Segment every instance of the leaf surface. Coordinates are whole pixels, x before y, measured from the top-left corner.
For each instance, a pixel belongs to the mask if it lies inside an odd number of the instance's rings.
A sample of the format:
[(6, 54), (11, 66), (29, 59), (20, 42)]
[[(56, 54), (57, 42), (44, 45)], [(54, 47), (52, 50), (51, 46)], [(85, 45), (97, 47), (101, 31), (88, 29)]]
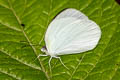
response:
[[(120, 6), (113, 0), (60, 0), (0, 0), (0, 80), (120, 80), (120, 25)], [(100, 41), (96, 48), (90, 51), (78, 54), (72, 55), (67, 55), (61, 56), (61, 58), (66, 66), (71, 70), (67, 70), (66, 67), (65, 69), (58, 59), (53, 59), (51, 63), (52, 67), (52, 75), (49, 71), (49, 68), (48, 63), (49, 57), (40, 57), (39, 59), (35, 60), (36, 58), (39, 54), (43, 54), (40, 50), (41, 47), (45, 45), (44, 40), (44, 38), (45, 32), (49, 24), (56, 15), (65, 8), (74, 8), (79, 10), (85, 14), (92, 20), (96, 22), (100, 27), (102, 31), (102, 36)]]

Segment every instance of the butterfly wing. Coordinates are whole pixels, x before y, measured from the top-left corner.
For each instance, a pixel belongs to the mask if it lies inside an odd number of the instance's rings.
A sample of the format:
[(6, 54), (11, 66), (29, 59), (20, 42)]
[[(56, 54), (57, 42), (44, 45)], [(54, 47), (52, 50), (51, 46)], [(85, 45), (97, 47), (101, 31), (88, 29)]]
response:
[(54, 54), (61, 55), (66, 54), (77, 53), (84, 52), (92, 49), (95, 48), (101, 36), (101, 32), (100, 29), (96, 23), (90, 20), (77, 20), (73, 22), (73, 25), (72, 23), (68, 26), (62, 30), (60, 31), (59, 32), (56, 36), (59, 36), (59, 38), (55, 39), (59, 41), (59, 44), (57, 44), (57, 48), (56, 46), (55, 51), (56, 53)]
[[(45, 37), (45, 41), (47, 49), (50, 55), (59, 55), (78, 53), (90, 50), (94, 48), (97, 44), (100, 38), (101, 34), (101, 32), (99, 26), (94, 22), (90, 20), (83, 14), (77, 10), (74, 10), (74, 9), (69, 11), (69, 9), (68, 9), (64, 11), (53, 20), (50, 24), (47, 30)], [(71, 13), (72, 10), (73, 13)], [(73, 15), (75, 16), (70, 16), (72, 15)], [(66, 12), (70, 12), (68, 13)], [(78, 14), (78, 18), (77, 16)], [(70, 15), (69, 14), (70, 13)]]
[(67, 9), (63, 11), (55, 17), (55, 21), (57, 19), (66, 18), (70, 17), (80, 19), (88, 19), (88, 17), (86, 16), (81, 12), (75, 9), (70, 8), (68, 9)]
[[(53, 20), (51, 24), (55, 22), (57, 20), (64, 18), (69, 18), (82, 19), (88, 19), (88, 17), (86, 16), (81, 12), (75, 9), (70, 8), (68, 9), (67, 9), (62, 12), (56, 16), (54, 20)], [(50, 33), (55, 34), (56, 32), (57, 31), (61, 29), (61, 26), (59, 25), (60, 26), (56, 25), (58, 26), (54, 25), (56, 26), (48, 27), (46, 34), (46, 36), (47, 38), (49, 34), (50, 36)], [(69, 23), (65, 22), (63, 27)]]

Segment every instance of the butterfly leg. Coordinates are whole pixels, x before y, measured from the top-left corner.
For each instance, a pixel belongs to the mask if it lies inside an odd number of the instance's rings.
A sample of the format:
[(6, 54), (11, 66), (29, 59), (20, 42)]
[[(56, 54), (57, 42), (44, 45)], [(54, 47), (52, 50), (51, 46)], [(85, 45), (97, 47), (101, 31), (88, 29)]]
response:
[(50, 57), (49, 61), (50, 73), (52, 73), (51, 70), (52, 72), (51, 68), (51, 64), (50, 63), (52, 59), (52, 57)]
[(35, 60), (33, 62), (39, 58), (41, 56), (49, 56), (47, 55), (43, 55), (39, 54)]
[(43, 55), (39, 54), (37, 58), (39, 58), (41, 56), (49, 56), (45, 54), (46, 55)]
[(60, 57), (56, 57), (54, 58), (58, 58), (64, 67), (69, 70), (70, 69), (66, 66), (65, 65), (61, 59)]

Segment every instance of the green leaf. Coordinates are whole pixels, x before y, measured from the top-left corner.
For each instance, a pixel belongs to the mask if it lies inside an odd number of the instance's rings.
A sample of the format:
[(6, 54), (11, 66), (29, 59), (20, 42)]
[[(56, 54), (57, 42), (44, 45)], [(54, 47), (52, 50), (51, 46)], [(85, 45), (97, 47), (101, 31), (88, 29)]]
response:
[[(113, 0), (60, 0), (0, 0), (0, 80), (120, 80), (120, 25), (120, 6)], [(70, 69), (68, 70), (63, 67), (63, 66), (58, 59), (53, 59), (51, 63), (52, 69), (52, 73), (50, 73), (48, 63), (49, 57), (40, 57), (39, 59), (35, 60), (36, 58), (39, 54), (43, 54), (40, 50), (41, 47), (45, 45), (44, 41), (44, 37), (46, 29), (47, 29), (48, 25), (52, 20), (61, 10), (65, 9), (66, 8), (75, 8), (79, 10), (85, 14), (99, 25), (102, 31), (102, 36), (100, 41), (97, 47), (94, 49), (90, 51), (78, 54), (61, 56), (61, 58), (66, 66)]]

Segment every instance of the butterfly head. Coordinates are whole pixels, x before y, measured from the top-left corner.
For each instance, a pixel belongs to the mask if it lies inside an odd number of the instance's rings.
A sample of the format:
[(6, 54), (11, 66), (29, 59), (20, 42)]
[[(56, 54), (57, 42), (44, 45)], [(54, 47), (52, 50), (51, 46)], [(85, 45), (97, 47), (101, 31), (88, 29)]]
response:
[(58, 56), (51, 53), (49, 53), (46, 47), (47, 46), (43, 46), (41, 49), (42, 52), (46, 53), (46, 55), (53, 57), (55, 57)]
[(43, 46), (41, 49), (42, 52), (46, 52), (47, 50), (46, 46)]
[(41, 49), (42, 52), (46, 53), (46, 55), (50, 55), (48, 52), (47, 48), (45, 47), (47, 46), (43, 46)]

